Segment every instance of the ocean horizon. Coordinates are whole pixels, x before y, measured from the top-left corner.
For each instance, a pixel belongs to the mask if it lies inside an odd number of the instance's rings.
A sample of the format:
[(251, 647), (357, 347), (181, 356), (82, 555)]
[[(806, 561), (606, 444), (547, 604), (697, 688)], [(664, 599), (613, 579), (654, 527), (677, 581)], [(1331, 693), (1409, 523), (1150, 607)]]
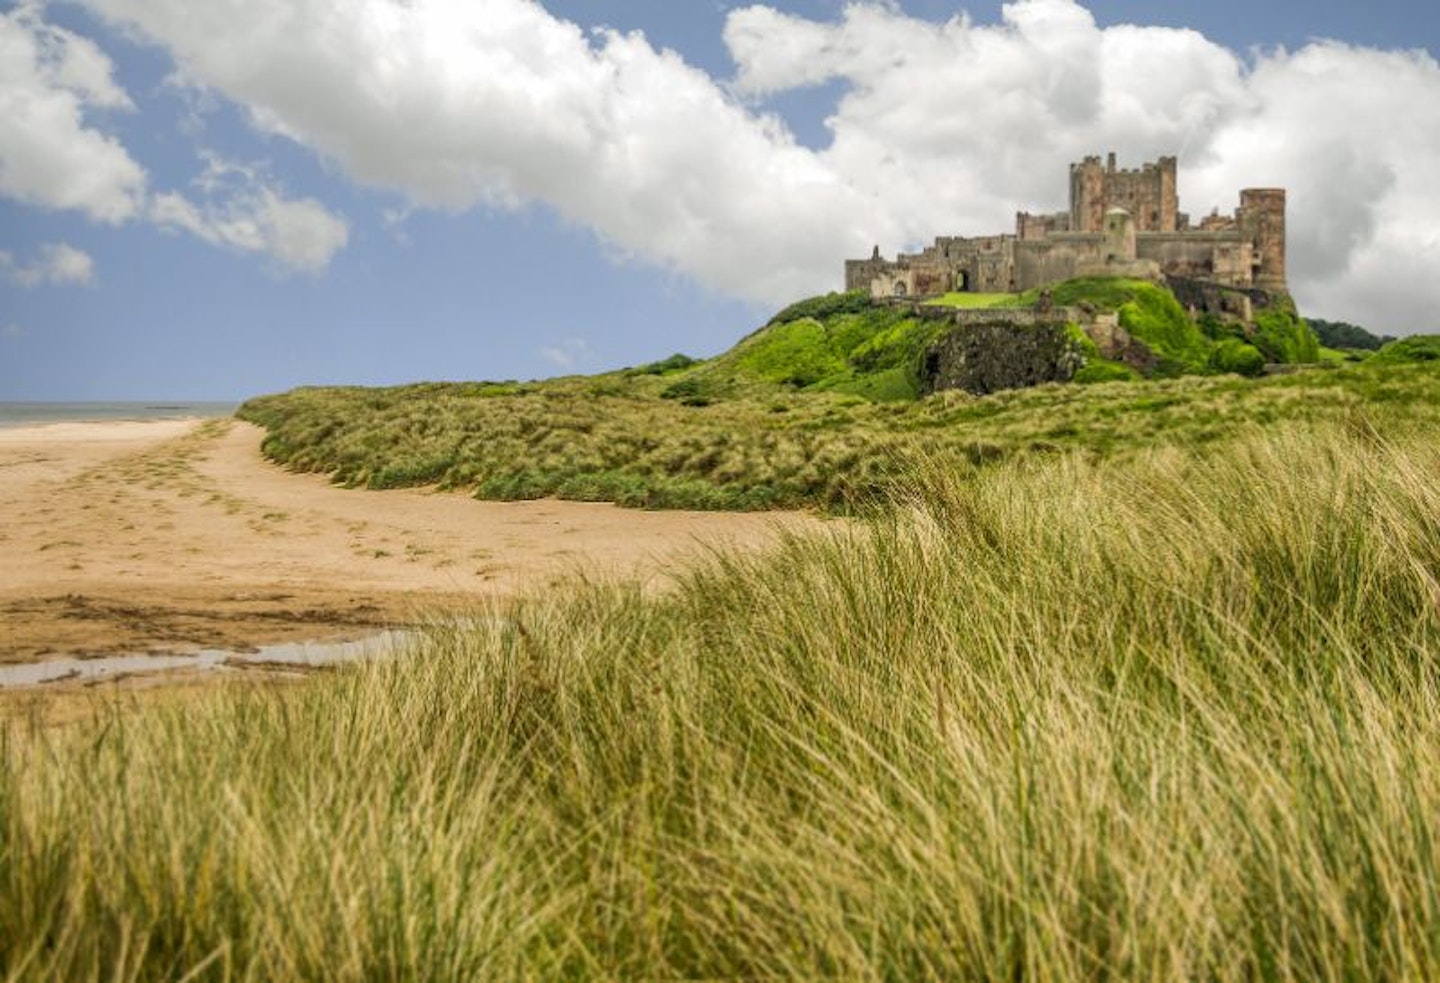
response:
[(239, 402), (162, 400), (139, 400), (135, 401), (27, 401), (0, 401), (0, 428), (59, 422), (98, 422), (229, 416), (238, 408)]

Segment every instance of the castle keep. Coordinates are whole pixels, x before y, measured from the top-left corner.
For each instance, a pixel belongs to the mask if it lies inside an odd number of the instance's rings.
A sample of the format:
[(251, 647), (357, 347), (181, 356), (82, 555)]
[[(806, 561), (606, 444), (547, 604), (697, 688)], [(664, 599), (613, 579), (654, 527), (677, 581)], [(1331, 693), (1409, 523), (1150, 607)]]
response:
[(1170, 277), (1233, 288), (1286, 292), (1285, 250), (1286, 192), (1282, 189), (1249, 189), (1241, 191), (1239, 208), (1231, 215), (1210, 214), (1195, 225), (1178, 207), (1176, 157), (1163, 157), (1138, 169), (1117, 169), (1113, 152), (1105, 162), (1092, 156), (1070, 167), (1070, 210), (1048, 215), (1017, 214), (1015, 233), (978, 237), (940, 237), (921, 253), (883, 260), (877, 247), (871, 259), (845, 262), (846, 290), (868, 290), (875, 297), (924, 297), (954, 292), (1015, 293), (1080, 276)]

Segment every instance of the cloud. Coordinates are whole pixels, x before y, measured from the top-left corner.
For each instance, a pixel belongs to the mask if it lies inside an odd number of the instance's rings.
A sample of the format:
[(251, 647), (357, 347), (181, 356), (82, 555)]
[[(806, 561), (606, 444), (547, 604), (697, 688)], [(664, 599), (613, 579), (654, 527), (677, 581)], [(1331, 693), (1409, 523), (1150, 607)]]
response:
[(25, 333), (23, 329), (19, 324), (12, 322), (7, 322), (0, 329), (0, 338), (8, 340), (17, 340), (23, 337)]
[(94, 263), (92, 257), (83, 251), (64, 243), (52, 243), (42, 247), (38, 259), (30, 263), (17, 262), (11, 253), (0, 251), (0, 273), (20, 286), (28, 288), (43, 285), (61, 285), (65, 284), (88, 285), (94, 281)]
[(405, 226), (413, 212), (408, 208), (384, 208), (381, 213), (382, 225), (402, 247), (408, 248), (413, 245), (413, 241)]
[(1440, 263), (1440, 186), (1440, 66), (1425, 52), (1372, 50), (1319, 40), (1299, 51), (1254, 51), (1245, 59), (1194, 31), (1129, 25), (1100, 29), (1086, 8), (1069, 0), (1021, 0), (1005, 5), (1001, 25), (979, 26), (962, 17), (940, 24), (908, 17), (891, 5), (851, 3), (837, 22), (813, 22), (756, 5), (731, 12), (724, 35), (738, 66), (736, 88), (754, 98), (841, 78), (847, 87), (828, 123), (835, 138), (821, 159), (844, 180), (882, 198), (901, 234), (887, 248), (914, 245), (936, 234), (975, 234), (1009, 229), (1016, 209), (1051, 210), (1066, 205), (1068, 162), (1113, 149), (1130, 164), (1179, 153), (1181, 206), (1193, 214), (1232, 210), (1243, 187), (1282, 186), (1289, 190), (1290, 280), (1303, 309), (1392, 331), (1433, 330), (1440, 285), (1423, 273)]
[(564, 371), (572, 370), (590, 357), (590, 346), (586, 340), (578, 338), (564, 339), (558, 344), (541, 348), (537, 353), (544, 359)]
[(313, 198), (285, 198), (256, 167), (229, 162), (214, 155), (205, 155), (207, 165), (203, 174), (193, 182), (202, 197), (199, 204), (176, 191), (156, 195), (150, 203), (148, 218), (161, 228), (183, 230), (211, 244), (241, 251), (269, 255), (288, 269), (315, 274), (325, 270), (336, 252), (348, 243), (348, 224)]
[(46, 207), (79, 210), (98, 221), (118, 224), (137, 214), (144, 196), (146, 174), (119, 142), (86, 124), (89, 111), (133, 108), (127, 94), (113, 82), (111, 62), (92, 41), (41, 21), (39, 4), (25, 2), (0, 16), (0, 193), (25, 203)]
[(835, 269), (838, 257), (869, 246), (869, 236), (890, 233), (866, 197), (794, 140), (777, 118), (753, 113), (707, 75), (635, 34), (586, 33), (528, 0), (412, 0), (358, 0), (341, 11), (327, 0), (86, 0), (95, 11), (166, 46), (176, 59), (179, 76), (246, 106), (256, 126), (308, 145), (359, 183), (399, 191), (411, 206), (456, 210), (547, 204), (568, 220), (595, 231), (615, 256), (659, 264), (729, 293), (777, 303), (816, 286), (818, 271)]
[[(26, 2), (0, 17), (0, 194), (28, 204), (81, 211), (94, 220), (116, 224), (141, 216), (163, 227), (183, 229), (209, 243), (272, 256), (288, 269), (321, 272), (348, 238), (347, 225), (312, 198), (289, 199), (269, 186), (252, 171), (212, 160), (196, 183), (205, 194), (199, 205), (177, 192), (148, 195), (146, 173), (118, 140), (85, 125), (87, 110), (135, 109), (128, 95), (114, 82), (112, 62), (92, 41), (43, 21), (41, 4)], [(0, 254), (0, 271), (25, 287), (47, 283), (86, 283), (94, 272), (89, 256), (66, 245), (48, 246), (39, 263), (19, 265), (7, 254)]]
[[(1010, 229), (1015, 210), (1064, 207), (1067, 164), (1087, 154), (1115, 149), (1127, 163), (1180, 154), (1182, 207), (1195, 214), (1234, 207), (1241, 187), (1279, 185), (1291, 190), (1292, 283), (1304, 308), (1389, 331), (1409, 329), (1440, 302), (1440, 282), (1424, 273), (1435, 266), (1440, 197), (1430, 176), (1440, 171), (1440, 67), (1425, 53), (1375, 51), (1319, 41), (1296, 52), (1266, 51), (1238, 55), (1193, 31), (1129, 25), (1103, 28), (1073, 0), (1016, 0), (1004, 6), (1002, 23), (980, 25), (961, 15), (941, 24), (908, 16), (893, 2), (849, 2), (835, 21), (809, 20), (758, 4), (731, 11), (724, 36), (738, 68), (734, 80), (715, 80), (637, 34), (586, 32), (528, 0), (359, 0), (342, 6), (323, 0), (83, 0), (98, 13), (168, 49), (184, 82), (244, 106), (257, 128), (304, 144), (359, 183), (399, 191), (413, 209), (517, 208), (538, 202), (597, 234), (613, 254), (678, 271), (721, 292), (773, 304), (838, 285), (841, 258), (918, 244), (937, 234), (979, 234)], [(819, 152), (800, 146), (766, 104), (774, 95), (838, 80), (841, 94), (828, 121), (833, 143)], [(192, 216), (177, 207), (171, 224), (216, 230), (224, 216)]]

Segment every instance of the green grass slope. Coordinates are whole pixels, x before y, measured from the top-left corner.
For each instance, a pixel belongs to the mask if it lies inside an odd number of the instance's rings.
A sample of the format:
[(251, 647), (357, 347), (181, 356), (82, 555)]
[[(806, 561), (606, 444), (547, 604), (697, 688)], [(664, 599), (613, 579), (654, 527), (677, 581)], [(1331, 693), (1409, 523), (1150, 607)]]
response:
[(695, 403), (740, 395), (753, 395), (767, 388), (851, 393), (873, 401), (913, 400), (920, 395), (920, 368), (923, 352), (942, 330), (941, 324), (912, 317), (906, 309), (873, 303), (862, 291), (814, 298), (786, 309), (731, 350), (699, 366), (675, 384), (666, 395)]
[[(1077, 327), (1071, 333), (1086, 361), (1076, 378), (1093, 386), (1049, 386), (979, 398), (953, 392), (919, 400), (923, 354), (950, 325), (856, 293), (832, 294), (794, 304), (727, 352), (702, 362), (680, 355), (619, 372), (530, 383), (426, 384), (385, 389), (311, 388), (247, 401), (239, 415), (265, 427), (264, 453), (292, 468), (327, 473), (340, 483), (376, 488), (437, 484), (493, 499), (557, 497), (656, 508), (745, 509), (808, 506), (847, 511), (890, 491), (917, 459), (932, 454), (959, 467), (1080, 447), (1099, 456), (1129, 453), (1158, 441), (1195, 444), (1281, 420), (1336, 419), (1373, 405), (1386, 418), (1432, 415), (1440, 366), (1404, 368), (1366, 372), (1359, 366), (1251, 382), (1234, 376), (1257, 374), (1265, 361), (1256, 344), (1231, 336), (1209, 337), (1164, 289), (1136, 279), (1085, 279), (1059, 284), (1051, 293), (1056, 304), (1117, 312), (1122, 326), (1159, 356), (1162, 379), (1139, 387), (1105, 384), (1137, 380), (1135, 369), (1106, 360)], [(1277, 310), (1268, 334), (1289, 354), (1307, 355), (1308, 328), (1290, 310)], [(1039, 295), (1019, 295), (1003, 303), (1033, 304)]]
[(1417, 335), (1390, 342), (1384, 345), (1370, 360), (1378, 365), (1424, 364), (1440, 360), (1440, 335)]
[(1005, 459), (1042, 457), (1073, 448), (1099, 458), (1131, 455), (1158, 444), (1194, 446), (1283, 422), (1372, 420), (1382, 429), (1440, 418), (1440, 361), (1394, 364), (1371, 362), (1251, 380), (1232, 375), (1194, 376), (1136, 384), (1054, 385), (977, 397), (950, 391), (919, 401), (871, 403), (855, 395), (765, 386), (696, 406), (663, 394), (693, 377), (693, 368), (663, 375), (622, 373), (521, 384), (431, 384), (380, 389), (308, 388), (247, 401), (238, 414), (265, 427), (264, 453), (292, 468), (330, 474), (337, 482), (374, 488), (436, 483), (498, 500), (548, 496), (640, 506), (719, 509), (809, 506), (849, 511), (902, 482), (917, 461), (934, 458), (962, 470)]
[[(917, 399), (922, 390), (921, 368), (924, 351), (948, 328), (945, 321), (914, 317), (908, 307), (874, 302), (862, 291), (811, 298), (791, 306), (728, 352), (693, 368), (674, 382), (667, 395), (695, 406), (771, 388), (848, 393), (879, 402)], [(1156, 356), (1151, 375), (1164, 378), (1190, 374), (1231, 373), (1258, 375), (1265, 363), (1315, 363), (1321, 360), (1318, 343), (1287, 297), (1258, 316), (1254, 332), (1191, 318), (1167, 288), (1141, 279), (1095, 277), (1070, 280), (1051, 287), (1052, 301), (1058, 305), (1117, 315), (1120, 326)], [(1020, 294), (953, 294), (927, 301), (927, 306), (973, 310), (997, 310), (1032, 306), (1041, 298), (1038, 290)], [(1090, 365), (1076, 376), (1081, 383), (1135, 379), (1135, 370), (1104, 359), (1094, 346), (1077, 337)]]

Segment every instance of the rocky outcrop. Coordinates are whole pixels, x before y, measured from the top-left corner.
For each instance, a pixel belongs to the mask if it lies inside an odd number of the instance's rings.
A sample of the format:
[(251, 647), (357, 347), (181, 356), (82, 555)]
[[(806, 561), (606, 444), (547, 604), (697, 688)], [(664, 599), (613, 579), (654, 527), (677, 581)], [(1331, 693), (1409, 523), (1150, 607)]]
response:
[(1131, 336), (1120, 324), (1118, 314), (1093, 314), (1084, 325), (1084, 331), (1095, 344), (1101, 357), (1126, 364), (1147, 376), (1157, 368), (1159, 360), (1147, 345)]
[(949, 389), (958, 389), (980, 395), (1007, 389), (1030, 387), (1044, 383), (1069, 381), (1084, 363), (1084, 357), (1064, 321), (1041, 321), (1033, 323), (1016, 323), (1015, 319), (997, 318), (991, 321), (962, 323), (934, 343), (926, 353), (922, 369), (922, 389), (927, 394)]

